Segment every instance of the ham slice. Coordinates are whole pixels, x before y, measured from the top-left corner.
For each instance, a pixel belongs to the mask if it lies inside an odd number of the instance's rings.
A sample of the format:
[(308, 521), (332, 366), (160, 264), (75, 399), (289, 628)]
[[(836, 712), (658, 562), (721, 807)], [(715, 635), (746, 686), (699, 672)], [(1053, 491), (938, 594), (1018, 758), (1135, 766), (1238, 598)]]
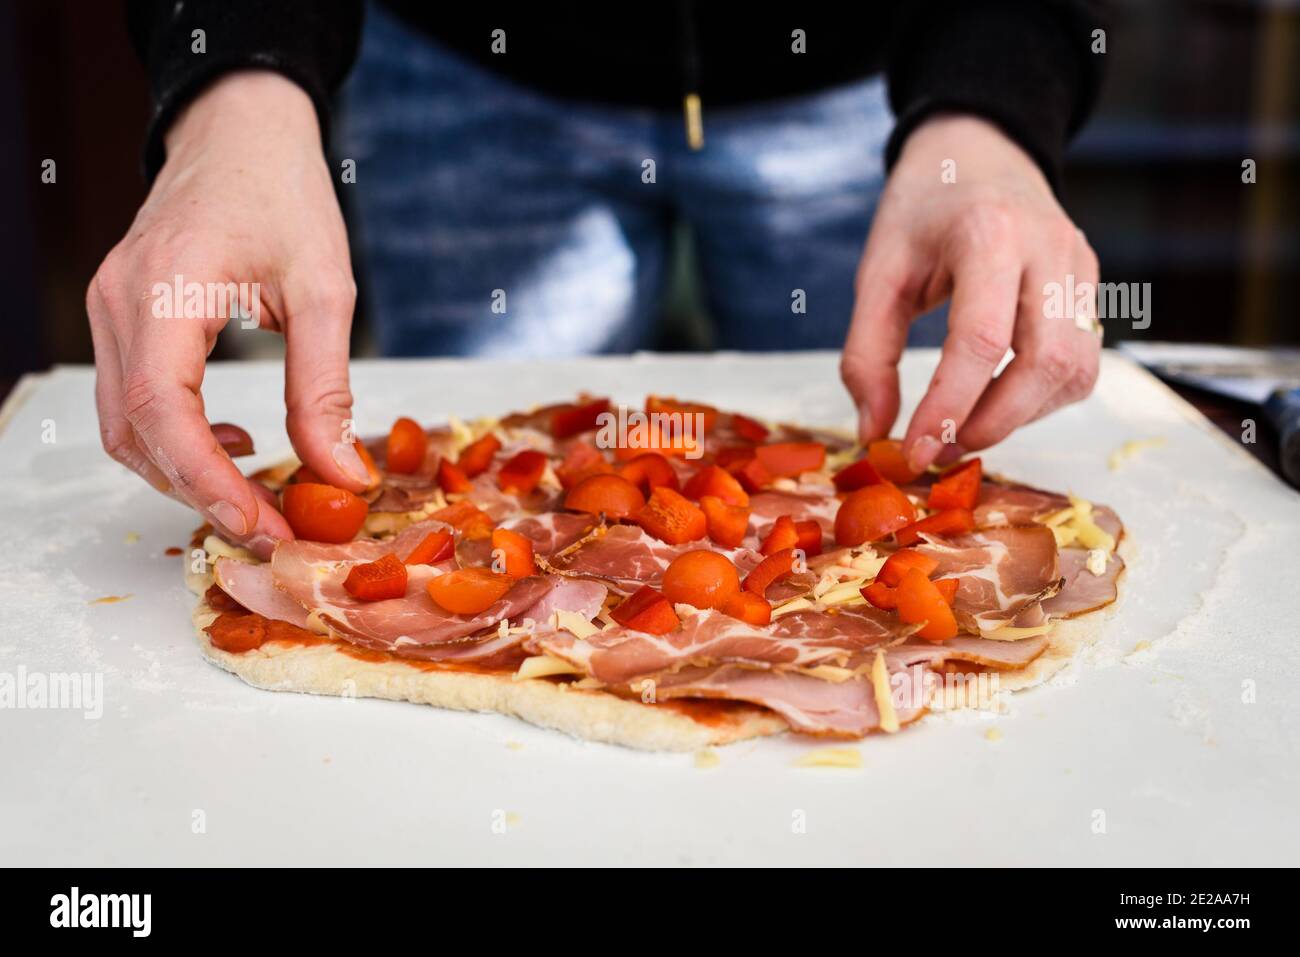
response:
[[(451, 615), (431, 601), (425, 586), (429, 580), (447, 569), (434, 566), (409, 566), (407, 592), (402, 598), (371, 602), (358, 601), (345, 590), (342, 583), (353, 565), (360, 561), (371, 561), (394, 549), (394, 543), (359, 541), (336, 546), (294, 540), (277, 545), (270, 564), (276, 586), (305, 609), (316, 612), (332, 629), (356, 644), (411, 658), (441, 659), (447, 656), (446, 643), (462, 641), (507, 619), (520, 618), (546, 596), (555, 583), (548, 577), (534, 576), (518, 580), (498, 602), (477, 616)], [(404, 531), (398, 540), (414, 534), (425, 522)]]
[(1042, 603), (1043, 611), (1052, 618), (1067, 618), (1101, 608), (1114, 602), (1118, 594), (1117, 580), (1125, 566), (1121, 558), (1113, 553), (1108, 554), (1105, 569), (1101, 575), (1095, 575), (1087, 569), (1088, 549), (1068, 547), (1060, 550), (1060, 568), (1064, 583), (1060, 591)]
[(922, 639), (912, 639), (900, 645), (889, 648), (885, 654), (891, 665), (908, 666), (922, 663), (936, 667), (950, 659), (1003, 670), (1019, 670), (1041, 655), (1048, 645), (1048, 638), (1041, 636), (1021, 639), (1016, 641), (1003, 641), (960, 635), (941, 643), (928, 642)]
[(672, 546), (655, 538), (635, 525), (615, 525), (587, 538), (546, 560), (546, 566), (557, 574), (594, 579), (604, 583), (617, 594), (628, 595), (647, 583), (656, 588), (661, 584), (663, 572), (674, 559), (689, 551), (707, 549), (723, 554), (735, 563), (742, 576), (758, 564), (762, 556), (743, 548), (729, 550), (712, 545), (707, 539)]
[(835, 518), (840, 504), (833, 486), (804, 486), (798, 492), (773, 490), (760, 492), (750, 496), (751, 522), (750, 537), (745, 544), (756, 546), (770, 531), (777, 518), (783, 515), (790, 515), (794, 521), (817, 520), (825, 535), (833, 539)]
[(829, 663), (843, 663), (856, 653), (904, 637), (911, 629), (893, 616), (870, 607), (853, 609), (834, 615), (809, 610), (789, 613), (764, 626), (751, 625), (716, 611), (703, 611), (685, 618), (680, 629), (665, 635), (652, 635), (615, 625), (583, 640), (563, 630), (538, 631), (528, 642), (530, 649), (567, 660), (604, 684), (617, 685), (642, 677), (691, 665), (741, 663), (754, 667), (809, 667)]
[(938, 561), (940, 565), (931, 576), (934, 580), (956, 578), (959, 582), (952, 612), (963, 630), (975, 634), (1013, 622), (1034, 604), (1056, 593), (1060, 586), (1055, 536), (1047, 526), (1032, 525), (1023, 527), (991, 528), (951, 539), (929, 538), (917, 549)]
[[(535, 556), (547, 557), (568, 548), (592, 531), (597, 521), (587, 513), (545, 512), (537, 515), (520, 515), (502, 522), (499, 527), (514, 531), (526, 537), (532, 542)], [(457, 545), (457, 557), (462, 567), (469, 566), (488, 567), (491, 563), (492, 546), (489, 538), (473, 540), (461, 540)]]
[(216, 560), (213, 567), (214, 580), (219, 588), (245, 609), (273, 620), (279, 620), (309, 630), (308, 612), (303, 606), (275, 587), (270, 565), (251, 563), (223, 557)]
[[(750, 702), (770, 709), (781, 715), (795, 730), (806, 734), (829, 737), (859, 738), (880, 728), (880, 716), (872, 684), (863, 676), (840, 682), (832, 682), (794, 672), (756, 670), (735, 665), (722, 665), (710, 668), (686, 668), (676, 673), (660, 675), (654, 681), (654, 700), (669, 700), (676, 697), (717, 698)], [(900, 724), (910, 723), (924, 714), (924, 708), (911, 704), (901, 705), (899, 691), (909, 682), (926, 683), (925, 669), (917, 667), (901, 680), (891, 668), (896, 713)]]

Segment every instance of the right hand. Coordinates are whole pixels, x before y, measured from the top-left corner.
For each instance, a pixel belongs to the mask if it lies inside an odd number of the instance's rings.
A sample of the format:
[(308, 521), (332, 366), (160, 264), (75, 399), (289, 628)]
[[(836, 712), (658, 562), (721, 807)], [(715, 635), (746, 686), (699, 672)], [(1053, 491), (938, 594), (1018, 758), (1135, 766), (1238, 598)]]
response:
[(260, 283), (260, 324), (286, 336), (285, 395), (288, 433), (298, 457), (327, 482), (357, 492), (367, 486), (367, 472), (350, 441), (349, 336), (355, 297), (346, 233), (321, 146), (318, 122), (309, 98), (299, 87), (274, 72), (236, 72), (217, 81), (187, 107), (167, 132), (167, 160), (128, 232), (105, 259), (87, 289), (87, 304), (97, 368), (96, 398), (103, 444), (109, 454), (160, 490), (193, 506), (226, 536), (267, 558), (277, 541), (294, 537), (266, 488), (245, 478), (212, 435), (200, 391), (206, 359), (229, 315), (186, 319), (179, 303), (169, 319), (155, 316), (154, 284), (193, 283)]

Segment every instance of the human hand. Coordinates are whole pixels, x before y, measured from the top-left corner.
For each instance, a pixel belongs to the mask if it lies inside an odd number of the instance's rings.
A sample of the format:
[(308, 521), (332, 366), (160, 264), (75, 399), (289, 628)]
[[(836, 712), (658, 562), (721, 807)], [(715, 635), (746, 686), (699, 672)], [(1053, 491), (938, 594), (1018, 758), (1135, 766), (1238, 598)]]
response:
[[(1075, 287), (1098, 281), (1098, 259), (1056, 200), (1044, 176), (1032, 159), (994, 125), (970, 116), (949, 115), (932, 118), (909, 135), (884, 190), (856, 279), (857, 296), (840, 372), (859, 410), (859, 429), (863, 442), (887, 436), (899, 412), (898, 368), (911, 320), (951, 297), (948, 334), (936, 372), (907, 429), (903, 448), (913, 469), (919, 471), (936, 461), (942, 464), (998, 442), (1017, 428), (1089, 394), (1098, 374), (1100, 338), (1092, 326), (1084, 330), (1071, 319), (1047, 317), (1044, 307), (1047, 286), (1073, 275)], [(993, 374), (1010, 346), (1016, 357), (995, 380)], [(947, 167), (956, 181), (940, 178)]]
[(300, 458), (325, 481), (353, 491), (363, 490), (370, 476), (350, 441), (349, 337), (355, 296), (345, 229), (321, 147), (318, 122), (309, 98), (297, 85), (273, 72), (253, 71), (224, 76), (190, 104), (167, 133), (167, 160), (128, 232), (104, 260), (86, 291), (97, 371), (96, 400), (104, 449), (155, 487), (193, 506), (231, 538), (267, 558), (276, 540), (294, 537), (271, 493), (242, 475), (211, 432), (200, 391), (206, 360), (231, 312), (193, 317), (154, 286), (172, 286), (178, 275), (184, 284), (241, 284), (241, 306), (264, 326), (286, 336), (285, 396), (288, 434)]

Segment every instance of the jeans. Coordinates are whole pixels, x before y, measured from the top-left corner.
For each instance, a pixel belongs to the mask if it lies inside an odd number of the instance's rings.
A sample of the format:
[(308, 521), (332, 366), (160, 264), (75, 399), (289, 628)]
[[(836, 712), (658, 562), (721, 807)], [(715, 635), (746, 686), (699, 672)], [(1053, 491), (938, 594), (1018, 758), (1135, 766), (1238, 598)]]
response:
[(369, 312), (380, 351), (386, 355), (477, 355), (543, 357), (628, 351), (652, 346), (662, 309), (675, 222), (684, 221), (692, 232), (715, 348), (743, 350), (840, 348), (854, 299), (854, 276), (883, 181), (882, 152), (893, 121), (879, 76), (810, 95), (739, 108), (711, 110), (704, 92), (704, 149), (688, 148), (681, 114), (559, 100), (524, 88), (439, 46), (375, 4), (370, 6), (358, 62), (342, 92), (336, 153), (356, 163), (356, 183), (343, 185), (365, 270)]

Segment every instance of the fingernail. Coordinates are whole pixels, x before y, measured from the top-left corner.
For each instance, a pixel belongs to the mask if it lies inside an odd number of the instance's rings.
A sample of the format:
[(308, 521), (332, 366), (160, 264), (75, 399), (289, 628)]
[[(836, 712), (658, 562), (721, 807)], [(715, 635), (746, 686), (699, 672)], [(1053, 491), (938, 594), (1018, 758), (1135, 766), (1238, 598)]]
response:
[(912, 471), (920, 472), (926, 469), (935, 459), (941, 448), (941, 444), (934, 436), (924, 435), (913, 443), (908, 453), (908, 463)]
[(369, 485), (370, 477), (368, 471), (353, 445), (349, 443), (339, 442), (333, 447), (332, 454), (334, 460), (341, 469), (357, 482), (364, 486)]
[(209, 513), (215, 521), (235, 537), (241, 537), (248, 533), (248, 523), (243, 513), (231, 503), (224, 501), (218, 501), (209, 508)]
[(269, 559), (280, 541), (264, 533), (258, 533), (250, 538), (244, 543), (247, 548), (260, 558)]
[(859, 420), (859, 435), (865, 439), (874, 435), (874, 421), (869, 407), (864, 404), (858, 408)]
[(966, 449), (959, 444), (950, 444), (945, 446), (935, 462), (940, 465), (948, 465), (954, 463), (966, 454)]

